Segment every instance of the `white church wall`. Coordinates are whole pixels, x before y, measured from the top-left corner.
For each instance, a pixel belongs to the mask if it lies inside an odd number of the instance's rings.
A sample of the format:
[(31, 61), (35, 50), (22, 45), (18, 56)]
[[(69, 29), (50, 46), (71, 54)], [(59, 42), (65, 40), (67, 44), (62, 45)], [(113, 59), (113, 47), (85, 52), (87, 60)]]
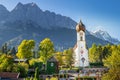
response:
[[(74, 66), (77, 67), (84, 67), (89, 66), (88, 52), (87, 48), (86, 47), (85, 33), (84, 30), (79, 30), (81, 31), (77, 30), (77, 47), (74, 51), (75, 55), (75, 61)], [(76, 26), (79, 27), (78, 25), (81, 25), (79, 24)], [(79, 28), (78, 27), (78, 29), (79, 29)]]

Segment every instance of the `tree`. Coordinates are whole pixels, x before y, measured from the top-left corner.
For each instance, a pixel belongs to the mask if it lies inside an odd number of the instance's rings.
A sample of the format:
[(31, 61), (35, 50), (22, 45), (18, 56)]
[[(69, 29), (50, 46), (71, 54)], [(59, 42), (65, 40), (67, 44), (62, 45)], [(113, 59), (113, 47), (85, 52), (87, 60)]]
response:
[(102, 80), (120, 80), (120, 75), (119, 77), (120, 73), (120, 49), (119, 45), (117, 46), (113, 45), (111, 48), (112, 53), (104, 60), (104, 65), (108, 67), (109, 68), (111, 69), (107, 72), (109, 73), (104, 74), (102, 78)]
[(34, 80), (39, 80), (39, 69), (38, 66), (35, 70)]
[(61, 52), (56, 52), (55, 55), (55, 57), (59, 63), (59, 66), (62, 66), (63, 65), (63, 61), (62, 56), (63, 58), (63, 53)]
[(54, 44), (53, 43), (49, 38), (46, 38), (40, 42), (39, 48), (40, 52), (39, 50), (40, 56), (40, 60), (44, 63), (46, 64), (47, 60), (52, 56), (53, 56), (54, 52), (55, 52), (54, 48)]
[(34, 59), (33, 57), (30, 61), (29, 59), (29, 67), (34, 68), (38, 67), (39, 69), (40, 71), (42, 67), (42, 61), (41, 63), (39, 59)]
[(69, 50), (64, 50), (63, 54), (65, 58), (63, 59), (65, 63), (65, 65), (70, 67), (71, 68), (74, 60), (73, 56), (73, 52), (72, 48), (67, 49)]
[(93, 44), (91, 48), (89, 50), (89, 56), (90, 62), (99, 62), (99, 53), (97, 51), (97, 45), (95, 44)]
[(103, 55), (102, 56), (103, 50), (101, 45), (98, 45), (97, 49), (97, 53), (99, 57), (99, 60), (97, 60), (101, 63), (102, 63)]
[(73, 50), (74, 49), (70, 48), (66, 50), (65, 50), (62, 52), (56, 52), (56, 55), (55, 56), (59, 63), (59, 66), (64, 66), (62, 65), (72, 68), (72, 65), (74, 61), (73, 54)]
[(19, 46), (18, 47), (18, 53), (16, 55), (18, 58), (23, 59), (27, 58), (28, 59), (32, 57), (33, 55), (33, 50), (35, 46), (35, 41), (33, 40), (23, 40)]
[(2, 47), (2, 53), (3, 53), (7, 54), (8, 50), (7, 43), (5, 43)]
[(114, 46), (112, 50), (112, 54), (107, 57), (104, 61), (104, 65), (110, 68), (113, 67), (119, 66), (120, 64), (120, 48), (119, 48), (115, 46)]
[(14, 46), (11, 50), (11, 54), (15, 55), (16, 54), (16, 50)]
[(14, 64), (12, 71), (13, 72), (15, 72), (20, 73), (20, 77), (26, 77), (28, 72), (28, 67), (29, 67), (27, 63), (21, 62), (23, 63)]
[(16, 52), (16, 50), (14, 46), (12, 49), (8, 49), (7, 54), (15, 56)]
[(4, 54), (3, 54), (1, 55), (0, 56), (0, 71), (11, 71), (13, 66), (13, 60), (14, 60), (12, 56)]
[(25, 77), (27, 74), (28, 68), (28, 64), (26, 63), (22, 63), (14, 64), (14, 60), (12, 56), (7, 54), (3, 54), (1, 55), (0, 56), (0, 72), (17, 72), (22, 73), (20, 75), (21, 77)]
[(107, 58), (107, 56), (109, 53), (109, 51), (107, 47), (105, 45), (103, 48), (102, 57), (104, 60), (106, 56)]
[(103, 74), (102, 79), (103, 80), (120, 80), (120, 67), (115, 67), (117, 68), (110, 68), (109, 72), (105, 74)]

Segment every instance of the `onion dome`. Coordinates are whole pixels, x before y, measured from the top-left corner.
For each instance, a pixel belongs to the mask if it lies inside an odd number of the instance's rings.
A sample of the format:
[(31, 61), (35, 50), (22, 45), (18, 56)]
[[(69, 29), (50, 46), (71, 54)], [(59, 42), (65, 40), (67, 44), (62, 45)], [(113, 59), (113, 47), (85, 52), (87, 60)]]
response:
[(76, 27), (76, 31), (79, 32), (81, 30), (85, 32), (85, 26), (82, 22), (81, 19), (80, 21), (77, 25)]

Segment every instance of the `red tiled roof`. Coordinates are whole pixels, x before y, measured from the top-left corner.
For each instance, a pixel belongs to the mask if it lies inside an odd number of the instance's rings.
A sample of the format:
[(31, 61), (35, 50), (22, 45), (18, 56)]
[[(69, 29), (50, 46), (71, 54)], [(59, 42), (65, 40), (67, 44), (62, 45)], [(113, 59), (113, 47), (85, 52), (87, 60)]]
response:
[(0, 77), (3, 78), (13, 78), (14, 79), (19, 78), (19, 73), (9, 72), (0, 72)]

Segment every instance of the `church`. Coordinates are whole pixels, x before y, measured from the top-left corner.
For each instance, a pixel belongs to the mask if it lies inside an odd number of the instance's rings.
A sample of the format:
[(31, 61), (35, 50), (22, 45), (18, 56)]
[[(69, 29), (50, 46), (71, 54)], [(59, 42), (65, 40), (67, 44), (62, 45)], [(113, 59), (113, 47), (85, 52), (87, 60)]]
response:
[(88, 52), (86, 44), (85, 35), (85, 26), (82, 22), (81, 20), (76, 26), (77, 38), (77, 42), (73, 49), (74, 51), (73, 50), (74, 54), (74, 66), (77, 67), (84, 67), (89, 66)]

